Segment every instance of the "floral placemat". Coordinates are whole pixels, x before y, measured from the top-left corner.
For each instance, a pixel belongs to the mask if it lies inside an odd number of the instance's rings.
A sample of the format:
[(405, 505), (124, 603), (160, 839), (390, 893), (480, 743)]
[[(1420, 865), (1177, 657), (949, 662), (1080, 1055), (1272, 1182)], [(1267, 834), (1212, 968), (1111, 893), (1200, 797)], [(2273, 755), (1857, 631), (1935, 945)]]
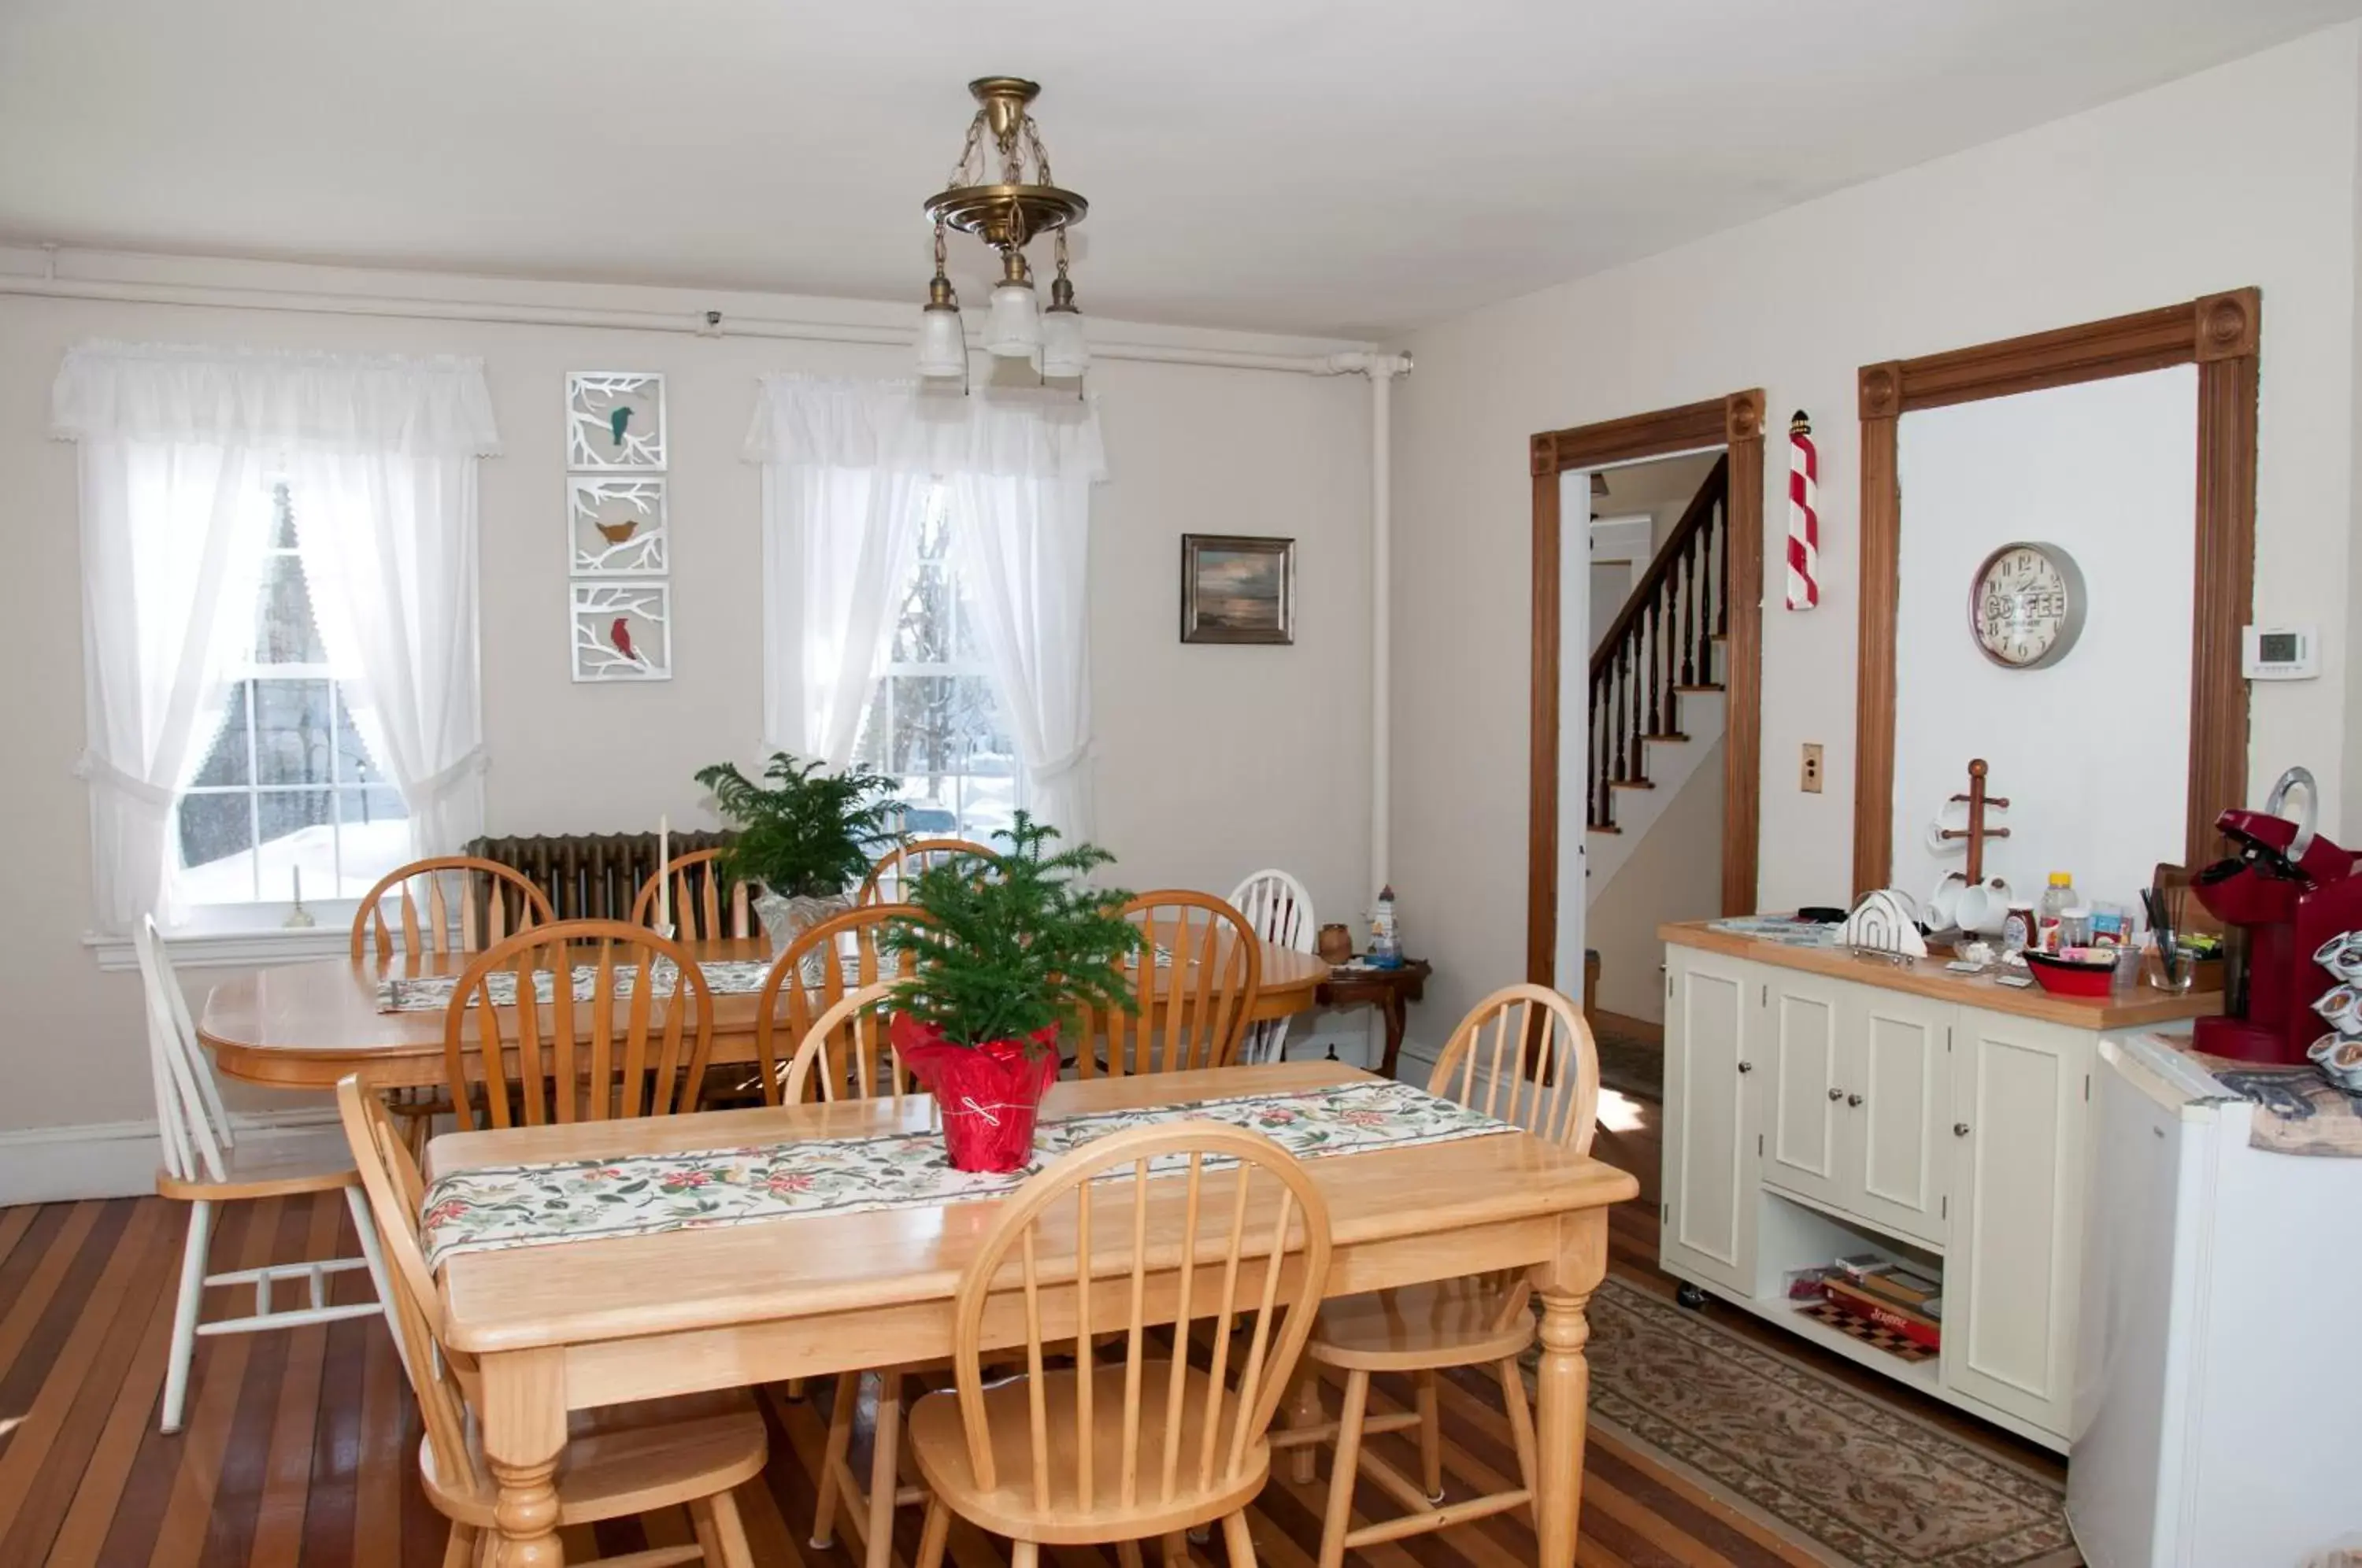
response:
[(735, 1224), (795, 1216), (899, 1209), (999, 1197), (1021, 1185), (1045, 1163), (1113, 1132), (1162, 1122), (1209, 1120), (1264, 1133), (1299, 1160), (1447, 1142), (1518, 1131), (1512, 1125), (1400, 1082), (1371, 1079), (1302, 1091), (1182, 1103), (1042, 1121), (1037, 1129), (1033, 1165), (1006, 1176), (962, 1173), (949, 1166), (940, 1131), (902, 1132), (849, 1140), (806, 1140), (620, 1160), (480, 1167), (436, 1179), (422, 1208), (422, 1238), (431, 1269), (457, 1253)]

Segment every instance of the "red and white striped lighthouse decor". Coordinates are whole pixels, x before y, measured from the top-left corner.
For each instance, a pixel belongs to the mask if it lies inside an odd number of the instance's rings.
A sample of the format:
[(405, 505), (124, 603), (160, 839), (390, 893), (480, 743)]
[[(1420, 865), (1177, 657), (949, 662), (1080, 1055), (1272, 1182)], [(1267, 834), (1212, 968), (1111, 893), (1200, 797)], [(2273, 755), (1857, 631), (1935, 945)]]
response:
[(1790, 424), (1790, 469), (1788, 518), (1786, 607), (1793, 611), (1812, 609), (1818, 603), (1817, 568), (1817, 457), (1807, 415), (1801, 409), (1794, 414)]

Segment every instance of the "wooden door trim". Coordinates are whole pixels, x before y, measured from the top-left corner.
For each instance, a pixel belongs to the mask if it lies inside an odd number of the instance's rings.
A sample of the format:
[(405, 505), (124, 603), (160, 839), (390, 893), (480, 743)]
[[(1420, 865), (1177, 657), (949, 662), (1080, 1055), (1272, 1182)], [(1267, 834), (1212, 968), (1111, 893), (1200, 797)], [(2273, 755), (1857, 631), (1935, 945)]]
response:
[(1891, 876), (1900, 506), (1897, 423), (1904, 413), (2192, 363), (2198, 367), (2195, 559), (2191, 734), (2183, 858), (2193, 866), (2214, 856), (2218, 812), (2244, 803), (2246, 793), (2248, 690), (2241, 672), (2240, 633), (2252, 615), (2260, 293), (2253, 287), (2200, 297), (2193, 302), (1958, 350), (1860, 367), (1858, 384), (1860, 427), (1860, 590), (1853, 879), (1856, 895), (1886, 885)]
[(1724, 913), (1752, 913), (1757, 882), (1760, 718), (1761, 587), (1763, 573), (1763, 392), (1760, 388), (1652, 413), (1533, 436), (1529, 447), (1532, 497), (1532, 565), (1527, 977), (1540, 984), (1554, 983), (1560, 832), (1559, 790), (1562, 531), (1559, 501), (1560, 475), (1568, 470), (1661, 457), (1717, 446), (1727, 448), (1730, 463), (1726, 547), (1729, 576), (1727, 616), (1725, 779), (1721, 901)]

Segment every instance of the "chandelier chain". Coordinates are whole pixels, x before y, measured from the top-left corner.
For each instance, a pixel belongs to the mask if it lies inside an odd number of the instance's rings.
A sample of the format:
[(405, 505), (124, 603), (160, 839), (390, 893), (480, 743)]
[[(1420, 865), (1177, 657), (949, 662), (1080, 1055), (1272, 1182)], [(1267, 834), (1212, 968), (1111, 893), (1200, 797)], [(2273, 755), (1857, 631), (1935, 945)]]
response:
[(955, 189), (967, 184), (981, 182), (982, 171), (981, 142), (988, 118), (986, 112), (979, 110), (972, 120), (961, 152), (946, 182), (946, 189)]
[(1029, 114), (1022, 122), (1022, 134), (1032, 152), (1037, 167), (1039, 182), (1046, 186), (1054, 186), (1055, 182), (1052, 174), (1050, 163), (1036, 124)]

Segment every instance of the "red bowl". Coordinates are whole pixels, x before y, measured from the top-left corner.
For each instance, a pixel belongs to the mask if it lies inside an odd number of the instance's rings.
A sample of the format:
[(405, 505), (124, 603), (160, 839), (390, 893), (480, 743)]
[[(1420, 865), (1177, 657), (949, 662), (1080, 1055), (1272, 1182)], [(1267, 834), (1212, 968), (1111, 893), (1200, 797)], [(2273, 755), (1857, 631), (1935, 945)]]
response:
[(2042, 988), (2053, 994), (2086, 998), (2105, 998), (2112, 993), (2116, 965), (2113, 960), (2101, 963), (2072, 961), (2027, 950), (2024, 955), (2033, 976)]

